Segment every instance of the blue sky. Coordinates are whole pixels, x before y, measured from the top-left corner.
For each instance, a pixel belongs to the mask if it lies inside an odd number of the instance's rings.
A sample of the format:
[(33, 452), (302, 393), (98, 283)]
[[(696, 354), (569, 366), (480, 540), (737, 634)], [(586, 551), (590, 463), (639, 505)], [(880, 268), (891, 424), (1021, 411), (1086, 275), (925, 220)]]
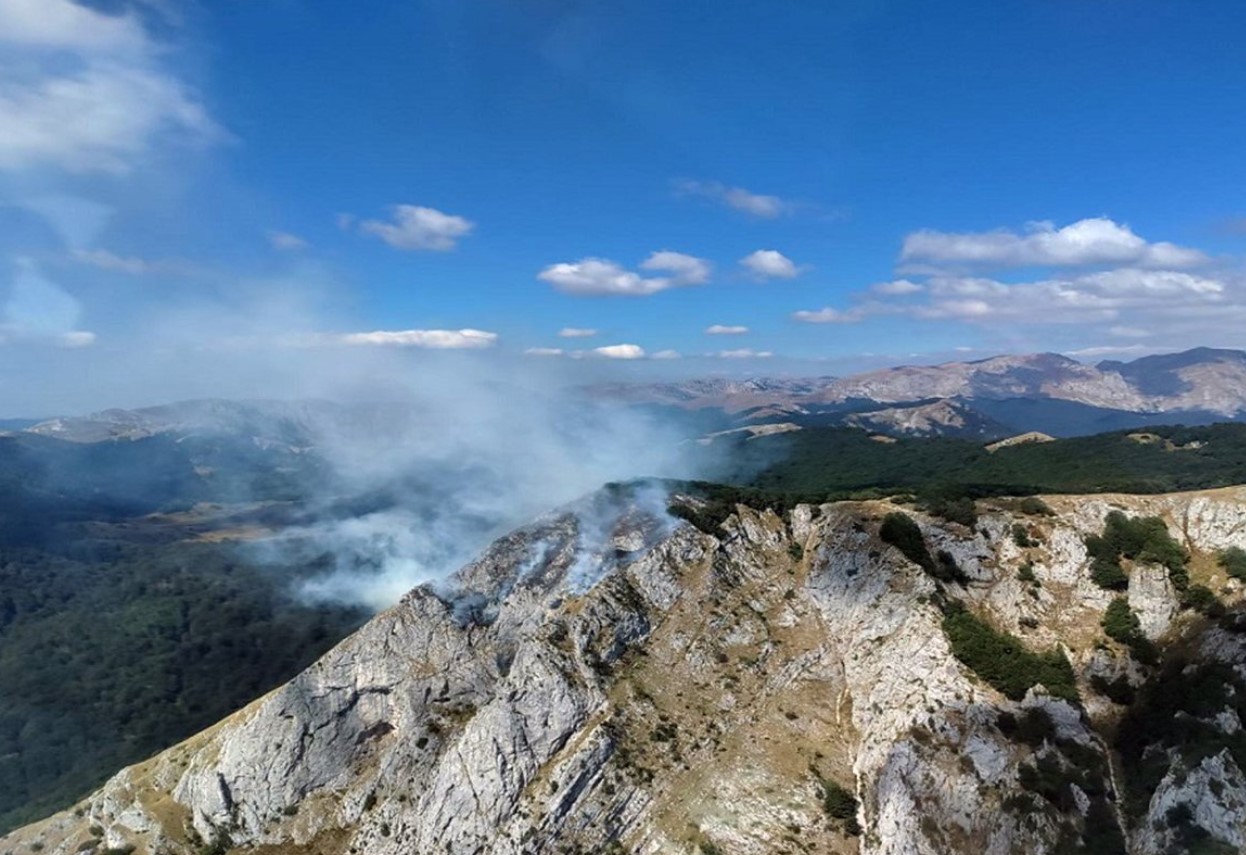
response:
[(305, 0), (149, 0), (76, 5), (69, 0), (0, 0), (0, 336), (4, 336), (0, 394), (21, 396), (35, 364), (62, 378), (116, 371), (138, 359), (236, 348), (478, 350), (509, 359), (618, 359), (662, 371), (840, 371), (893, 361), (1041, 350), (1116, 357), (1201, 344), (1240, 346), (1246, 305), (1241, 269), (1243, 206), (1246, 4), (1114, 0), (1019, 2), (586, 2), (563, 0), (336, 3)]

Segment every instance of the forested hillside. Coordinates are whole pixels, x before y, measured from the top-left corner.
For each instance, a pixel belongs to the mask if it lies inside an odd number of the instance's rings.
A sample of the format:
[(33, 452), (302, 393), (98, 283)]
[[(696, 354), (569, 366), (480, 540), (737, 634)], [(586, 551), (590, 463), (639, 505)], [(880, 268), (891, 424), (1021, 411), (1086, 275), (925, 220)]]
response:
[(951, 490), (972, 495), (1115, 492), (1150, 493), (1215, 487), (1246, 482), (1246, 424), (1220, 424), (1201, 427), (1155, 427), (1143, 432), (1124, 431), (1007, 447), (991, 452), (980, 442), (958, 439), (878, 439), (858, 430), (832, 428), (812, 429), (739, 442), (737, 458), (742, 462), (733, 481), (757, 488), (812, 497), (845, 496), (862, 491), (914, 491)]
[(137, 542), (125, 539), (124, 528), (83, 534), (57, 546), (0, 546), (0, 780), (0, 829), (8, 828), (63, 806), (98, 784), (112, 771), (202, 729), (293, 676), (363, 621), (364, 612), (333, 606), (306, 607), (289, 598), (290, 579), (310, 568), (261, 569), (244, 562), (232, 544), (181, 541)]

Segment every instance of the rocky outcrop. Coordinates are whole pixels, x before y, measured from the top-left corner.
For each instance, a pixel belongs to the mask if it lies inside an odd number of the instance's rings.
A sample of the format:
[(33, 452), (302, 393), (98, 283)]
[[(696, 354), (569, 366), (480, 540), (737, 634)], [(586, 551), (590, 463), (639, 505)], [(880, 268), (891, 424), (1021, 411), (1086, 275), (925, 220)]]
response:
[[(1158, 672), (1104, 637), (1099, 623), (1110, 596), (1089, 581), (1084, 535), (1099, 531), (1109, 509), (1164, 517), (1193, 554), (1191, 574), (1220, 593), (1228, 588), (1210, 552), (1246, 541), (1246, 490), (1154, 497), (1047, 497), (1053, 516), (1027, 516), (1008, 500), (982, 504), (974, 529), (923, 516), (912, 508), (931, 553), (941, 550), (959, 568), (959, 581), (939, 580), (879, 539), (879, 520), (897, 507), (884, 501), (798, 507), (786, 516), (740, 506), (721, 528), (707, 533), (666, 515), (667, 496), (648, 489), (616, 487), (503, 537), (444, 585), (417, 588), (289, 683), (204, 733), (120, 774), (73, 809), (0, 839), (0, 852), (132, 852), (205, 855), (227, 851), (353, 853), (733, 852), (993, 853), (1079, 851), (1169, 852), (1194, 832), (1227, 847), (1243, 847), (1246, 785), (1231, 742), (1198, 759), (1158, 745), (1165, 766), (1157, 781), (1135, 787), (1105, 737), (1125, 708), (1097, 686), (1111, 681), (1141, 693)], [(1060, 697), (1041, 684), (1004, 695), (996, 678), (971, 669), (947, 632), (947, 615), (957, 607), (1037, 655), (1058, 647), (1071, 663), (1081, 700)], [(1196, 650), (1196, 660), (1246, 673), (1246, 635), (1181, 611), (1168, 578), (1141, 565), (1131, 571), (1129, 596), (1150, 635)], [(1227, 739), (1242, 728), (1232, 700), (1204, 722)], [(1023, 548), (1010, 533), (1019, 523), (1032, 535)]]

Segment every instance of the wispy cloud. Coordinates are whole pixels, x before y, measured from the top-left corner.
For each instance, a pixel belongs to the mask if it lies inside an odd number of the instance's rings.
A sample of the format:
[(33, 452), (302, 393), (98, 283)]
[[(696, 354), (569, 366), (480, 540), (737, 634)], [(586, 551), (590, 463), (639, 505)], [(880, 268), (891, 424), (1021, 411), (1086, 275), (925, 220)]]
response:
[(856, 323), (864, 319), (864, 314), (860, 309), (846, 310), (841, 310), (830, 307), (825, 307), (817, 310), (803, 310), (797, 311), (792, 314), (793, 319), (803, 322), (821, 324), (843, 324)]
[(336, 341), (346, 345), (363, 346), (409, 347), (436, 349), (479, 349), (492, 347), (500, 337), (495, 333), (468, 328), (457, 330), (421, 330), (377, 331), (341, 334), (335, 337)]
[(796, 206), (792, 203), (774, 195), (758, 194), (740, 187), (729, 186), (717, 181), (678, 180), (674, 183), (676, 195), (704, 198), (726, 207), (763, 219), (774, 219), (793, 212)]
[(558, 336), (564, 338), (589, 338), (598, 335), (598, 329), (587, 328), (565, 327), (558, 331)]
[[(400, 203), (390, 208), (392, 217), (391, 221), (365, 220), (357, 226), (361, 232), (377, 236), (393, 248), (406, 251), (449, 251), (455, 249), (459, 240), (471, 233), (476, 226), (473, 222), (461, 216), (447, 214), (434, 208)], [(355, 222), (348, 216), (339, 215), (339, 225), (348, 229)]]
[(199, 144), (223, 140), (229, 136), (214, 122), (195, 91), (168, 67), (167, 52), (151, 38), (134, 14), (110, 15), (68, 0), (1, 0), (0, 5), (0, 44), (4, 50), (0, 79), (0, 169), (11, 171), (50, 167), (71, 173), (127, 173), (142, 165), (158, 148), (176, 142)]
[(560, 356), (564, 355), (564, 350), (560, 348), (542, 347), (534, 347), (525, 349), (524, 354), (530, 356), (536, 356), (547, 357)]
[(873, 293), (886, 296), (901, 296), (919, 293), (925, 290), (925, 286), (907, 279), (900, 279), (892, 281), (877, 283), (869, 288)]
[(186, 275), (195, 271), (189, 262), (169, 259), (148, 259), (135, 256), (124, 256), (103, 249), (75, 250), (72, 257), (80, 263), (103, 270), (136, 276), (151, 275)]
[(27, 341), (51, 343), (64, 347), (83, 347), (95, 342), (95, 334), (78, 328), (82, 313), (79, 300), (43, 273), (36, 264), (28, 259), (18, 259), (16, 272), (12, 279), (7, 299), (0, 309), (0, 341)]
[(746, 326), (713, 324), (704, 330), (705, 334), (710, 335), (740, 335), (748, 333), (750, 329)]
[(769, 351), (759, 351), (748, 348), (725, 350), (717, 352), (713, 356), (724, 359), (760, 359), (771, 358), (774, 354)]
[(643, 271), (670, 274), (665, 276), (648, 276), (626, 269), (613, 260), (589, 257), (575, 262), (558, 263), (548, 266), (537, 277), (565, 293), (582, 296), (649, 296), (672, 288), (703, 284), (709, 280), (712, 266), (706, 260), (682, 253), (663, 250), (651, 254), (638, 268)]
[(269, 230), (266, 235), (269, 243), (274, 249), (285, 251), (299, 251), (308, 248), (309, 244), (304, 238), (289, 232), (274, 230)]

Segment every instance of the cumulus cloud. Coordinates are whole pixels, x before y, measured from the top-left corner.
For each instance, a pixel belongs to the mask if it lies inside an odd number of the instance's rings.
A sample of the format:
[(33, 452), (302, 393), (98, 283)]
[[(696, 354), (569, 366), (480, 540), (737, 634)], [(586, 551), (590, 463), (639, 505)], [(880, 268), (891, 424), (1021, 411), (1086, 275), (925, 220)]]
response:
[(686, 180), (675, 182), (676, 194), (683, 196), (692, 196), (704, 198), (729, 208), (763, 219), (773, 219), (792, 212), (795, 206), (777, 196), (758, 194), (739, 187), (732, 187), (716, 181), (701, 181)]
[(301, 237), (292, 233), (276, 230), (272, 230), (266, 233), (270, 246), (281, 251), (297, 251), (305, 249), (309, 246), (308, 242)]
[(347, 345), (368, 346), (413, 347), (435, 349), (478, 349), (492, 347), (500, 337), (495, 333), (468, 328), (457, 330), (422, 330), (378, 331), (342, 334), (336, 340)]
[(558, 331), (558, 336), (564, 338), (587, 338), (596, 336), (598, 333), (598, 329), (587, 328), (565, 327)]
[[(470, 234), (476, 226), (473, 222), (461, 216), (447, 214), (434, 208), (400, 203), (391, 207), (392, 221), (366, 220), (359, 224), (359, 230), (378, 237), (393, 248), (406, 251), (449, 251), (454, 249), (460, 239)], [(339, 215), (339, 224), (345, 222), (344, 228), (353, 225), (353, 219), (343, 220)]]
[(671, 274), (666, 276), (646, 276), (627, 269), (612, 260), (590, 257), (574, 262), (559, 263), (548, 266), (537, 277), (565, 293), (582, 296), (648, 296), (672, 288), (703, 284), (709, 280), (711, 267), (708, 261), (686, 254), (664, 250), (652, 253), (639, 267), (643, 270)]
[(991, 279), (962, 277), (936, 277), (931, 280), (929, 301), (903, 310), (929, 319), (954, 319), (973, 322), (1002, 320), (1027, 325), (1111, 322), (1118, 329), (1136, 330), (1177, 317), (1241, 309), (1243, 298), (1241, 283), (1226, 278), (1198, 275), (1183, 271), (1122, 268), (1113, 270), (1027, 282), (1007, 283)]
[(750, 329), (746, 326), (713, 324), (704, 330), (705, 334), (712, 335), (739, 335), (748, 333)]
[(788, 279), (796, 277), (800, 273), (800, 269), (792, 260), (775, 250), (762, 249), (756, 251), (741, 259), (740, 264), (754, 277), (760, 279), (772, 279), (779, 278)]
[(792, 317), (796, 320), (808, 323), (827, 324), (838, 324), (855, 323), (861, 321), (864, 317), (863, 310), (857, 309), (844, 311), (829, 307), (816, 310), (801, 310), (793, 313)]
[(211, 118), (194, 90), (167, 67), (167, 52), (160, 49), (133, 15), (110, 15), (67, 0), (0, 0), (0, 145), (0, 169), (13, 171), (48, 166), (72, 173), (126, 173), (143, 164), (159, 144), (175, 141), (198, 143), (218, 141), (227, 136)]
[(901, 254), (901, 262), (923, 262), (990, 269), (1036, 266), (1084, 266), (1127, 265), (1154, 268), (1184, 268), (1204, 264), (1209, 260), (1203, 252), (1166, 242), (1151, 243), (1136, 235), (1128, 226), (1102, 217), (1081, 220), (1060, 228), (1048, 221), (1029, 223), (1023, 233), (1004, 230), (975, 233), (950, 233), (924, 229), (905, 237)]
[(646, 355), (645, 350), (640, 346), (633, 344), (618, 344), (607, 346), (599, 347), (592, 350), (592, 353), (605, 358), (628, 360), (643, 359)]

